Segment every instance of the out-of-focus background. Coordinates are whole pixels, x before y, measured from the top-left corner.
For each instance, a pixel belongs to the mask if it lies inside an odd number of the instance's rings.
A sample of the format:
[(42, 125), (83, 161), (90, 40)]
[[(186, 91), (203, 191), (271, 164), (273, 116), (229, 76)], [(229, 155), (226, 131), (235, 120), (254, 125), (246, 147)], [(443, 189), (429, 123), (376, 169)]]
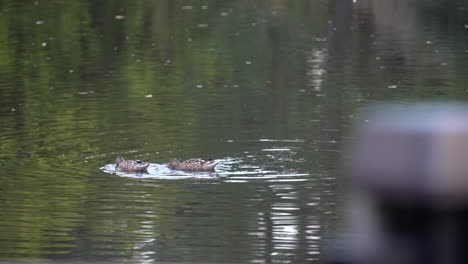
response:
[[(382, 101), (466, 100), (468, 93), (468, 1), (328, 0), (188, 1), (176, 0), (144, 1), (28, 1), (4, 0), (0, 3), (0, 261), (68, 261), (276, 263), (320, 263), (323, 252), (322, 240), (333, 237), (341, 221), (341, 195), (334, 169), (343, 145), (353, 140), (347, 136), (351, 123), (366, 123), (355, 115), (357, 108), (371, 102)], [(220, 165), (212, 176), (178, 178), (145, 176), (125, 177), (104, 172), (99, 168), (114, 162), (116, 155), (162, 164), (175, 157), (182, 159), (200, 157), (220, 159)]]

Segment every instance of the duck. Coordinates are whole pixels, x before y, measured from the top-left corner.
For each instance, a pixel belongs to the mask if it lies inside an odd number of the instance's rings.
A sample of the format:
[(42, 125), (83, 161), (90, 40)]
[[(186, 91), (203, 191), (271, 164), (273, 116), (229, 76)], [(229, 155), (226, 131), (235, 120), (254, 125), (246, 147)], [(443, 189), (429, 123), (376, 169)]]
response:
[(130, 172), (146, 172), (148, 167), (150, 164), (146, 162), (144, 162), (140, 160), (125, 160), (122, 156), (118, 156), (116, 159), (116, 164), (115, 168), (123, 171)]
[(191, 159), (180, 162), (176, 159), (173, 159), (168, 163), (165, 166), (171, 169), (185, 171), (214, 171), (216, 166), (219, 162), (211, 159), (209, 159), (205, 160), (196, 158), (197, 159)]

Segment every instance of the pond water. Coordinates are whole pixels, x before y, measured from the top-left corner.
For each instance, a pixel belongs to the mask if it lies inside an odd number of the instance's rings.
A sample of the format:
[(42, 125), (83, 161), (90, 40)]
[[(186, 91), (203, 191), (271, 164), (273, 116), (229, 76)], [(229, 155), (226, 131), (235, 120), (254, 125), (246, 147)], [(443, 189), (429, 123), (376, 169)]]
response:
[[(466, 100), (468, 88), (468, 3), (464, 1), (335, 1), (281, 0), (235, 1), (210, 0), (196, 1), (24, 1), (4, 0), (0, 5), (0, 261), (75, 261), (253, 263), (320, 263), (324, 250), (323, 242), (333, 237), (341, 220), (339, 182), (335, 169), (343, 146), (352, 139), (347, 136), (352, 122), (365, 123), (356, 116), (356, 110), (367, 103), (382, 101)], [(163, 166), (172, 158), (185, 159), (201, 157), (220, 160), (215, 173), (188, 173), (169, 170)], [(152, 162), (148, 173), (124, 173), (115, 171), (114, 162), (117, 155)]]

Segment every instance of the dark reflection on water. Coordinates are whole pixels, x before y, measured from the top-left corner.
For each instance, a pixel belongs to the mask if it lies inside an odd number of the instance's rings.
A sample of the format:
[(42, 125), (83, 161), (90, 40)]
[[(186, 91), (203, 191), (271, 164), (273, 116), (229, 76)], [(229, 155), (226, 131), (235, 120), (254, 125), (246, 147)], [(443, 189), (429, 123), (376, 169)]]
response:
[[(289, 1), (275, 0), (253, 1), (11, 1), (0, 3), (0, 199), (0, 260), (92, 260), (134, 262), (153, 261), (189, 262), (318, 263), (323, 250), (320, 242), (336, 230), (339, 204), (334, 167), (340, 151), (349, 123), (359, 119), (352, 114), (357, 106), (376, 100), (466, 99), (467, 25), (465, 3), (445, 4), (434, 1), (410, 1), (396, 5), (393, 1)], [(219, 159), (221, 163), (214, 174), (190, 174), (165, 170), (161, 165), (173, 158), (185, 159), (198, 157)], [(117, 155), (149, 161), (153, 165), (149, 174), (128, 174), (115, 172), (112, 165)]]

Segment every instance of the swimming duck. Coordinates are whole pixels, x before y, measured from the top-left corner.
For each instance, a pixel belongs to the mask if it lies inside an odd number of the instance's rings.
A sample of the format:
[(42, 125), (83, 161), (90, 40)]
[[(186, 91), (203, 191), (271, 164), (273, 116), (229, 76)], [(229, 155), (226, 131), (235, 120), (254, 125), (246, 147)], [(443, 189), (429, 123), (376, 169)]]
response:
[(208, 160), (198, 159), (190, 159), (182, 162), (182, 163), (177, 160), (178, 159), (174, 159), (165, 165), (169, 168), (177, 170), (186, 171), (214, 171), (216, 165), (217, 165), (218, 161), (213, 160), (209, 159)]
[(140, 160), (125, 160), (123, 157), (119, 156), (116, 159), (116, 169), (119, 169), (123, 171), (132, 172), (145, 172), (150, 164), (146, 162), (144, 162)]

